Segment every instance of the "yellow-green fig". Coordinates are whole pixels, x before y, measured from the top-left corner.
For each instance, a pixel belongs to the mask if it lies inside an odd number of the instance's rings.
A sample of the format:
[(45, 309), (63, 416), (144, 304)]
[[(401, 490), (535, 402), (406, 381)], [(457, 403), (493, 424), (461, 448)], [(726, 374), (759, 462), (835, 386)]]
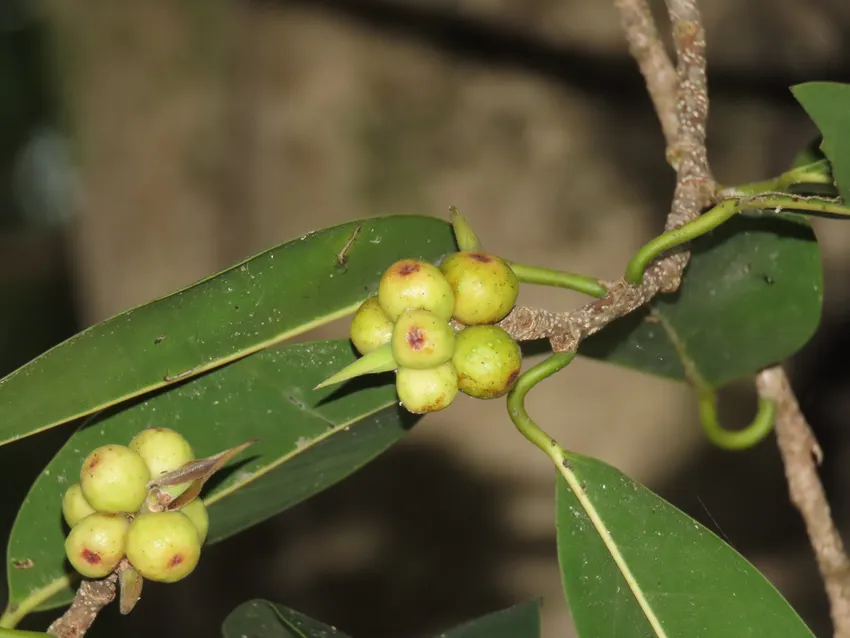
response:
[[(131, 440), (129, 447), (140, 455), (144, 460), (153, 479), (179, 468), (196, 459), (189, 442), (180, 434), (171, 428), (159, 427), (146, 429), (140, 432)], [(167, 486), (159, 488), (164, 492), (175, 498), (188, 488), (191, 482), (187, 482), (172, 486)]]
[(136, 512), (144, 502), (147, 494), (147, 485), (151, 478), (150, 472), (143, 458), (137, 453), (126, 446), (118, 445), (105, 445), (96, 449), (84, 460), (80, 476), (81, 491), (86, 501), (98, 512)]
[(377, 296), (372, 296), (362, 303), (353, 317), (350, 329), (350, 337), (353, 344), (360, 354), (365, 355), (376, 350), (390, 341), (392, 335), (393, 323), (381, 307)]
[(395, 321), (408, 309), (419, 309), (428, 310), (446, 321), (451, 318), (455, 302), (451, 286), (437, 267), (427, 262), (413, 259), (404, 259), (395, 263), (386, 270), (379, 283), (378, 295), (379, 303), (390, 320)]
[(435, 367), (450, 360), (455, 350), (455, 334), (448, 322), (430, 311), (416, 309), (405, 311), (398, 319), (394, 327), (391, 343), (393, 357), (399, 368), (425, 369)]
[(481, 399), (490, 399), (504, 396), (512, 389), (520, 373), (522, 362), (521, 350), (516, 341), (500, 326), (468, 326), (457, 335), (455, 352), (452, 361), (457, 372), (460, 391), (470, 396)]
[(63, 497), (62, 506), (63, 516), (68, 526), (72, 528), (83, 519), (96, 511), (88, 502), (83, 495), (81, 487), (79, 483), (71, 486), (65, 493)]
[(440, 269), (452, 288), (455, 299), (453, 317), (463, 324), (472, 325), (493, 324), (504, 318), (514, 306), (518, 295), (519, 287), (518, 279), (509, 265), (498, 256), (476, 251), (452, 253), (440, 264)]
[(406, 368), (400, 368), (397, 373), (396, 386), (400, 402), (410, 412), (420, 414), (442, 410), (450, 405), (456, 397), (458, 390), (458, 380), (456, 370), (450, 361), (436, 367), (422, 370)]
[(207, 509), (202, 499), (198, 497), (194, 499), (178, 510), (188, 517), (197, 529), (201, 545), (205, 542), (207, 536), (209, 525), (209, 518)]
[(112, 514), (96, 512), (79, 521), (71, 530), (65, 541), (65, 552), (73, 568), (85, 577), (95, 579), (105, 577), (115, 569), (125, 554), (125, 545), (130, 524), (128, 518), (122, 514)]
[(135, 518), (131, 525), (127, 536), (126, 549), (127, 558), (131, 564), (145, 579), (162, 582), (175, 582), (189, 575), (196, 567), (200, 557), (201, 543), (197, 528), (185, 514), (179, 511), (143, 513)]

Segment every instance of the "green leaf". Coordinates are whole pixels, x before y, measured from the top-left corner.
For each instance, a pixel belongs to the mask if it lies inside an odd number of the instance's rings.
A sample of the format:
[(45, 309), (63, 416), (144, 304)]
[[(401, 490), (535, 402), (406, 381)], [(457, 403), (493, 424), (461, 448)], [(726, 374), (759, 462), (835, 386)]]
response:
[[(434, 261), (455, 249), (451, 225), (438, 219), (418, 216), (393, 216), (348, 223), (317, 232), (274, 248), (176, 293), (111, 318), (72, 337), (0, 381), (0, 444), (23, 437), (215, 368), (353, 312), (362, 301), (376, 290), (381, 273), (394, 261), (408, 257)], [(349, 246), (340, 265), (340, 252)]]
[[(398, 406), (392, 375), (379, 375), (320, 392), (312, 389), (319, 381), (356, 358), (349, 341), (296, 343), (265, 350), (124, 408), (100, 415), (74, 434), (35, 481), (18, 514), (9, 542), (7, 560), (11, 606), (42, 597), (37, 609), (47, 609), (69, 602), (73, 594), (66, 577), (60, 504), (64, 491), (78, 480), (83, 459), (94, 448), (108, 442), (127, 444), (135, 433), (149, 426), (173, 427), (190, 441), (198, 457), (206, 457), (254, 438), (260, 439), (212, 478), (203, 496), (209, 508), (210, 524), (208, 542), (217, 542), (268, 518), (341, 480), (402, 438), (416, 418)], [(30, 569), (13, 569), (23, 561), (32, 561)]]
[(844, 84), (828, 82), (809, 82), (792, 87), (792, 92), (811, 118), (823, 136), (822, 149), (832, 165), (832, 172), (841, 197), (846, 202), (850, 202), (850, 84)]
[(703, 526), (616, 469), (599, 460), (569, 454), (567, 474), (571, 475), (581, 496), (580, 500), (561, 476), (557, 486), (557, 534), (559, 558), (566, 598), (581, 638), (631, 638), (697, 636), (701, 638), (727, 638), (734, 636), (774, 638), (813, 638), (813, 634), (772, 585), (736, 551)]
[(222, 630), (223, 638), (347, 638), (349, 637), (333, 628), (286, 607), (263, 600), (251, 600), (242, 604), (230, 613), (223, 623)]
[(804, 345), (814, 333), (820, 321), (823, 292), (822, 269), (819, 249), (812, 230), (803, 218), (795, 215), (766, 212), (739, 215), (694, 242), (692, 257), (679, 291), (672, 295), (658, 295), (649, 306), (614, 322), (581, 344), (580, 354), (676, 380), (701, 381), (715, 387), (752, 375), (761, 368), (786, 359)]
[(439, 634), (436, 638), (540, 638), (540, 600), (532, 600), (484, 616), (461, 625), (447, 632)]

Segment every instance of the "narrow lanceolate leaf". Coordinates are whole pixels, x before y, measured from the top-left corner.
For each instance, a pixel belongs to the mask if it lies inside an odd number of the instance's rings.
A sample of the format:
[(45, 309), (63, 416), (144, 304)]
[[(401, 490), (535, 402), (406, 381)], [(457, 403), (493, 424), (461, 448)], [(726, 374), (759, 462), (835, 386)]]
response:
[(737, 216), (693, 243), (693, 252), (679, 291), (672, 295), (658, 295), (648, 307), (616, 321), (581, 344), (581, 354), (672, 379), (698, 381), (716, 387), (753, 374), (764, 367), (786, 359), (804, 345), (814, 333), (820, 321), (823, 293), (822, 268), (819, 248), (809, 224), (802, 217), (765, 212)]
[[(107, 320), (67, 340), (0, 381), (0, 444), (103, 409), (132, 397), (188, 379), (350, 313), (375, 290), (382, 272), (397, 259), (409, 257), (435, 261), (455, 248), (450, 224), (437, 219), (417, 216), (396, 216), (370, 219), (329, 228), (274, 248), (190, 287)], [(345, 247), (345, 260), (338, 258)]]
[(813, 638), (813, 634), (779, 593), (748, 561), (705, 527), (614, 468), (598, 460), (570, 454), (567, 473), (572, 483), (559, 477), (557, 488), (557, 530), (558, 552), (567, 602), (581, 638), (678, 638), (686, 635), (713, 638), (744, 636), (751, 638)]
[[(45, 609), (69, 602), (73, 593), (67, 584), (61, 504), (62, 493), (79, 479), (82, 462), (90, 450), (109, 441), (126, 445), (137, 432), (154, 425), (174, 428), (188, 439), (198, 457), (206, 457), (253, 439), (259, 440), (218, 472), (201, 493), (209, 509), (210, 523), (208, 543), (216, 542), (268, 518), (341, 480), (401, 439), (416, 419), (399, 407), (392, 379), (371, 378), (352, 382), (344, 388), (315, 391), (311, 389), (331, 372), (354, 360), (355, 352), (348, 341), (301, 343), (265, 350), (121, 409), (102, 414), (74, 434), (38, 477), (21, 507), (10, 537), (7, 559), (11, 606), (31, 596), (48, 596), (39, 608)], [(13, 569), (24, 560), (30, 569)]]
[(231, 612), (224, 621), (222, 628), (223, 638), (349, 638), (348, 636), (332, 627), (284, 606), (263, 600), (251, 600), (242, 604)]
[(845, 202), (850, 202), (850, 84), (844, 84), (828, 82), (810, 82), (791, 87), (793, 93), (820, 131), (823, 137), (821, 147), (832, 167), (832, 172), (840, 195)]
[(540, 638), (540, 600), (532, 600), (512, 607), (489, 614), (463, 624), (434, 638)]

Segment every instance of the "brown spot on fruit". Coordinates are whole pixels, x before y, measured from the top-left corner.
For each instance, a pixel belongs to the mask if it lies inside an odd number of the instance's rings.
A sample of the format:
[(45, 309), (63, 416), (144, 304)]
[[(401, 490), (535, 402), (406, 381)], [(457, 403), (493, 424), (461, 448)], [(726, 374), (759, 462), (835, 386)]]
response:
[(507, 381), (506, 387), (511, 388), (512, 388), (516, 380), (519, 375), (519, 370), (512, 371)]
[(476, 261), (483, 263), (488, 263), (492, 261), (492, 259), (489, 255), (482, 253), (470, 253), (470, 258)]
[(84, 548), (81, 553), (82, 559), (86, 562), (93, 565), (99, 564), (101, 561), (101, 555), (87, 548)]
[(403, 276), (408, 276), (419, 271), (421, 269), (419, 263), (405, 263), (398, 269), (398, 273)]
[(412, 327), (407, 334), (407, 341), (412, 350), (421, 350), (427, 341), (425, 332), (417, 327)]
[(176, 554), (171, 557), (168, 563), (168, 568), (173, 568), (179, 565), (184, 562), (184, 558), (182, 554)]
[(87, 469), (90, 470), (94, 469), (99, 463), (100, 461), (100, 456), (97, 454), (93, 454), (87, 466)]

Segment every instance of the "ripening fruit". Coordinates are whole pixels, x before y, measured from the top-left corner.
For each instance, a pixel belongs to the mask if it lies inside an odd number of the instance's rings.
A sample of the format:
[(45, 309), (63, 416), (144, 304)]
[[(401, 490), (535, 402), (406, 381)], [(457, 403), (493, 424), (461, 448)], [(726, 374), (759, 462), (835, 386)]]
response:
[(393, 323), (381, 307), (377, 296), (372, 296), (362, 303), (353, 318), (350, 328), (350, 337), (355, 347), (361, 355), (365, 355), (376, 350), (390, 341), (393, 329)]
[[(195, 459), (194, 453), (188, 441), (176, 431), (168, 428), (149, 428), (140, 432), (131, 440), (129, 447), (143, 458), (150, 472), (151, 478), (155, 478), (179, 468)], [(160, 489), (175, 498), (188, 488), (191, 482), (187, 482), (174, 486), (161, 487)]]
[(460, 252), (449, 255), (441, 264), (440, 269), (454, 291), (455, 302), (453, 317), (466, 325), (492, 324), (498, 322), (508, 314), (514, 306), (518, 295), (519, 287), (517, 278), (510, 266), (503, 260), (497, 256), (478, 251), (476, 252)]
[(456, 397), (458, 390), (458, 380), (456, 370), (450, 361), (436, 367), (422, 370), (406, 368), (400, 368), (397, 373), (396, 382), (396, 388), (401, 403), (410, 412), (420, 414), (442, 410), (450, 405)]
[(96, 449), (90, 453), (83, 463), (80, 482), (84, 498), (98, 512), (135, 512), (141, 507), (147, 494), (147, 485), (151, 477), (149, 469), (141, 456), (130, 448), (120, 445), (106, 445)]
[(201, 544), (206, 540), (209, 526), (209, 518), (206, 506), (201, 498), (196, 498), (178, 510), (189, 518), (197, 530)]
[(427, 310), (406, 310), (398, 319), (394, 327), (391, 343), (393, 357), (399, 368), (426, 369), (440, 365), (450, 360), (455, 350), (455, 334), (447, 321)]
[(65, 541), (65, 551), (70, 563), (79, 573), (88, 578), (103, 578), (113, 571), (125, 554), (125, 545), (130, 525), (128, 518), (122, 514), (112, 514), (96, 512), (81, 520), (71, 530)]
[(446, 321), (451, 318), (455, 302), (452, 290), (448, 282), (437, 267), (427, 262), (411, 259), (405, 259), (397, 262), (387, 269), (380, 280), (378, 292), (379, 303), (390, 320), (395, 321), (408, 309), (422, 309), (430, 311)]
[(145, 579), (163, 582), (175, 582), (189, 575), (195, 568), (199, 560), (201, 546), (198, 531), (190, 519), (180, 511), (167, 511), (142, 514), (136, 517), (130, 526), (126, 544), (126, 554), (130, 563)]
[(63, 497), (62, 506), (63, 516), (68, 526), (72, 528), (83, 519), (91, 514), (95, 513), (95, 509), (88, 503), (83, 495), (80, 484), (73, 484), (65, 493)]
[(474, 326), (463, 329), (457, 336), (455, 353), (451, 361), (457, 369), (459, 390), (470, 396), (481, 399), (489, 399), (503, 396), (513, 387), (520, 372), (522, 361), (520, 347), (505, 330), (497, 326)]

